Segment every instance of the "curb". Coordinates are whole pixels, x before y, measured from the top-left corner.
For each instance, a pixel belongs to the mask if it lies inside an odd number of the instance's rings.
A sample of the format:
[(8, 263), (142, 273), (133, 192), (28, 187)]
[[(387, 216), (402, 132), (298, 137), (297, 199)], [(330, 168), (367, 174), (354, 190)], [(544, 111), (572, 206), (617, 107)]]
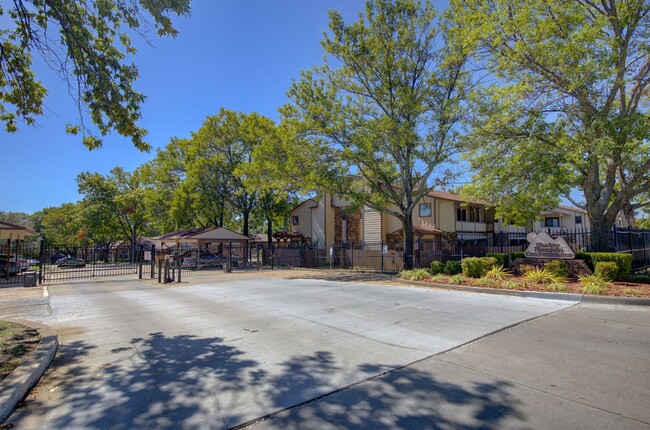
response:
[(0, 422), (3, 422), (13, 411), (17, 404), (38, 381), (51, 363), (56, 353), (58, 346), (58, 335), (56, 331), (50, 327), (25, 320), (8, 318), (7, 321), (23, 325), (38, 330), (41, 336), (41, 340), (32, 353), (23, 360), (5, 379), (0, 382)]
[(506, 290), (476, 287), (470, 287), (414, 281), (405, 280), (394, 277), (391, 281), (412, 285), (429, 287), (464, 292), (481, 293), (497, 295), (505, 295), (518, 297), (559, 300), (571, 301), (581, 303), (590, 303), (620, 305), (643, 306), (650, 306), (650, 298), (618, 297), (601, 296), (578, 294), (529, 291)]

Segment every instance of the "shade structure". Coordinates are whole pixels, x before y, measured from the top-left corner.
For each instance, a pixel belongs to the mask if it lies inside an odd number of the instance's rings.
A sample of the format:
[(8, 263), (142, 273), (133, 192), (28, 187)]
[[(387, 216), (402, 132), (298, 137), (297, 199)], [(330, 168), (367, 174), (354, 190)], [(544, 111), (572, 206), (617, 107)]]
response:
[(230, 243), (245, 244), (254, 240), (251, 238), (224, 227), (217, 228), (202, 228), (182, 230), (166, 234), (155, 239), (160, 240), (162, 246), (173, 244), (177, 245), (184, 244), (191, 244), (200, 247), (211, 243), (220, 244)]
[(19, 240), (23, 240), (27, 237), (34, 236), (38, 236), (38, 234), (32, 230), (26, 227), (2, 221), (0, 221), (0, 239)]

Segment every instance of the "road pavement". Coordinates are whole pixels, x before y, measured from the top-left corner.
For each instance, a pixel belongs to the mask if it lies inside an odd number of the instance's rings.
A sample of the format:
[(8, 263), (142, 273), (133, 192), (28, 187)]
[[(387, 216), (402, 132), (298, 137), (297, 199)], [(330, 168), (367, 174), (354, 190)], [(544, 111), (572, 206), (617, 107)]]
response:
[[(60, 350), (51, 368), (23, 405), (6, 422), (21, 428), (231, 428), (322, 397), (321, 403), (366, 386), (371, 388), (370, 397), (350, 404), (370, 417), (386, 415), (387, 411), (374, 410), (407, 393), (414, 377), (418, 385), (430, 382), (421, 368), (433, 356), (509, 326), (572, 306), (571, 302), (464, 293), (419, 288), (312, 280), (269, 278), (248, 279), (230, 275), (209, 284), (168, 287), (139, 281), (79, 283), (49, 287), (51, 315), (34, 314), (33, 318), (59, 331)], [(415, 393), (402, 408), (416, 408), (418, 402), (428, 402), (427, 411), (442, 399), (462, 401), (465, 390), (491, 399), (507, 389), (504, 385), (461, 387), (458, 383), (435, 380), (441, 383)], [(364, 414), (338, 423), (343, 426), (362, 426)], [(480, 359), (489, 361), (508, 354), (506, 349)], [(427, 428), (435, 427), (425, 414), (424, 421), (409, 421)], [(382, 378), (393, 378), (389, 392), (385, 384), (372, 388)], [(300, 416), (295, 428), (313, 427)], [(306, 411), (305, 406), (287, 410), (288, 420), (295, 411)], [(401, 422), (386, 421), (386, 426), (399, 427)], [(410, 372), (407, 379), (399, 379), (400, 372)], [(273, 419), (257, 425), (275, 425)], [(326, 418), (315, 416), (315, 424)]]

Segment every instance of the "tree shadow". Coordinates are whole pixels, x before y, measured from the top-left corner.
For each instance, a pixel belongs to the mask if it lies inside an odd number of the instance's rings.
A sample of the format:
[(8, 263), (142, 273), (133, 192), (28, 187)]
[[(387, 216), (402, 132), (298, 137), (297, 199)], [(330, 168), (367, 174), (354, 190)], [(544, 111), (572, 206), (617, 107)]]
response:
[[(453, 381), (437, 379), (433, 372), (420, 370), (415, 365), (396, 370), (382, 365), (364, 364), (357, 369), (369, 375), (380, 375), (328, 395), (324, 395), (277, 414), (265, 421), (263, 428), (302, 429), (306, 428), (403, 429), (498, 429), (506, 422), (524, 426), (525, 415), (520, 409), (521, 403), (514, 394), (514, 386), (509, 382), (487, 377), (480, 381)], [(287, 408), (289, 394), (294, 398), (315, 398), (314, 387), (328, 387), (328, 373), (337, 370), (330, 353), (320, 352), (311, 356), (294, 357), (283, 364), (284, 370), (281, 376), (275, 378), (268, 384), (274, 387), (268, 394), (278, 409)]]
[[(138, 338), (132, 339), (128, 347), (122, 346), (109, 351), (119, 360), (101, 365), (85, 363), (84, 357), (93, 346), (80, 342), (62, 347), (54, 366), (66, 370), (54, 373), (47, 381), (49, 386), (58, 385), (60, 400), (55, 402), (28, 401), (31, 414), (48, 415), (43, 417), (51, 428), (96, 428), (129, 429), (138, 427), (162, 429), (173, 428), (227, 428), (244, 420), (233, 411), (240, 401), (238, 395), (256, 376), (257, 361), (241, 358), (242, 352), (236, 348), (225, 344), (223, 339), (218, 337), (206, 338), (184, 335), (169, 337), (161, 333), (152, 333), (146, 339)], [(210, 417), (214, 422), (205, 423), (205, 417)]]

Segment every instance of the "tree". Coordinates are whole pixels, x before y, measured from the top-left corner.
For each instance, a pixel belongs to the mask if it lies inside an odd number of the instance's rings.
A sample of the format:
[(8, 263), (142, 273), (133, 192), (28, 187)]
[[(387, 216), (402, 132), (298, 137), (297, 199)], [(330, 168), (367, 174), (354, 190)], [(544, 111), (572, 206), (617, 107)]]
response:
[(31, 215), (23, 212), (6, 212), (0, 210), (0, 221), (4, 221), (10, 223), (30, 228), (33, 228), (34, 224)]
[(260, 145), (267, 136), (273, 134), (275, 126), (272, 120), (255, 113), (247, 114), (221, 109), (218, 115), (208, 117), (197, 133), (193, 134), (187, 154), (191, 166), (188, 170), (188, 180), (202, 178), (206, 175), (217, 175), (215, 186), (208, 190), (203, 190), (204, 194), (210, 191), (219, 192), (220, 189), (234, 210), (241, 216), (242, 228), (242, 234), (248, 236), (250, 216), (257, 203), (259, 196), (257, 191), (247, 189), (244, 184), (246, 176), (242, 174), (245, 165), (252, 163), (254, 148)]
[(104, 176), (98, 173), (85, 172), (78, 175), (77, 180), (80, 193), (83, 197), (82, 204), (93, 209), (94, 216), (103, 223), (105, 229), (109, 224), (115, 236), (119, 235), (135, 246), (138, 238), (144, 233), (148, 223), (145, 204), (145, 191), (139, 171), (132, 173), (124, 171), (120, 166), (111, 170), (110, 175)]
[(451, 168), (459, 143), (457, 126), (462, 115), (462, 105), (469, 76), (464, 69), (465, 57), (461, 44), (454, 45), (445, 37), (444, 28), (429, 1), (403, 0), (367, 1), (365, 17), (361, 16), (358, 22), (346, 26), (339, 13), (330, 12), (330, 34), (326, 35), (321, 45), (334, 61), (326, 60), (324, 66), (302, 73), (300, 81), (294, 83), (288, 93), (293, 103), (281, 109), (286, 123), (295, 123), (301, 140), (316, 148), (310, 152), (323, 157), (315, 162), (331, 166), (329, 172), (354, 173), (364, 181), (349, 182), (349, 178), (336, 178), (333, 184), (334, 191), (349, 195), (356, 201), (397, 217), (403, 223), (404, 239), (404, 266), (411, 269), (413, 263), (413, 211), (420, 199), (435, 187), (444, 186), (454, 177)]
[(42, 236), (44, 241), (47, 246), (65, 246), (70, 254), (72, 248), (79, 245), (83, 242), (84, 234), (84, 230), (80, 216), (80, 208), (78, 203), (66, 203), (61, 206), (46, 208), (38, 212), (33, 215), (36, 221), (35, 230)]
[[(650, 186), (650, 162), (648, 100), (648, 85), (650, 81), (650, 53), (648, 47), (650, 32), (650, 3), (642, 0), (517, 1), (457, 0), (452, 2), (455, 36), (474, 46), (477, 63), (487, 73), (484, 88), (474, 93), (471, 165), (477, 173), (469, 190), (471, 194), (490, 198), (506, 220), (521, 222), (557, 203), (561, 195), (587, 211), (591, 223), (595, 249), (609, 250), (609, 233), (618, 214), (647, 206), (650, 201), (638, 199)], [(578, 202), (570, 196), (572, 188), (584, 192), (585, 202)]]
[(15, 0), (12, 6), (0, 9), (0, 16), (7, 12), (6, 27), (0, 33), (0, 118), (8, 132), (15, 132), (20, 119), (29, 125), (35, 123), (35, 117), (43, 113), (43, 104), (47, 91), (32, 69), (32, 54), (37, 54), (63, 79), (68, 83), (69, 91), (75, 99), (79, 112), (78, 125), (67, 125), (67, 132), (74, 134), (82, 133), (84, 145), (91, 149), (101, 146), (102, 140), (94, 135), (84, 120), (86, 111), (102, 136), (113, 130), (130, 139), (138, 149), (149, 150), (149, 146), (143, 139), (147, 131), (136, 125), (141, 115), (140, 108), (145, 96), (133, 89), (133, 84), (138, 76), (137, 66), (126, 62), (127, 55), (133, 55), (136, 51), (131, 42), (130, 33), (145, 34), (148, 14), (159, 36), (174, 36), (178, 33), (171, 23), (170, 14), (187, 15), (190, 11), (189, 0), (87, 0), (82, 2), (59, 0)]

